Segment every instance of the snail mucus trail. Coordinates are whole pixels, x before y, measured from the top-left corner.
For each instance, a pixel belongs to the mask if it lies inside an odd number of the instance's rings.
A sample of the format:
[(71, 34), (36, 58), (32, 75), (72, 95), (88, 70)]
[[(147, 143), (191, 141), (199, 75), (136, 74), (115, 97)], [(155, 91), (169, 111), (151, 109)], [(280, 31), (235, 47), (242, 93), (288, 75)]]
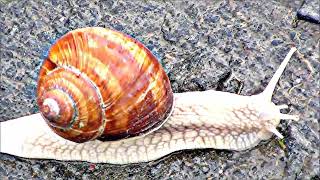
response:
[[(173, 93), (167, 76), (159, 63), (152, 53), (139, 42), (124, 34), (113, 30), (97, 27), (90, 27), (75, 30), (68, 33), (58, 40), (51, 48), (47, 58), (44, 62), (39, 74), (37, 100), (41, 113), (1, 122), (1, 152), (28, 158), (53, 159), (71, 161), (82, 161), (121, 164), (145, 162), (155, 160), (176, 151), (186, 149), (209, 148), (234, 150), (239, 151), (254, 147), (262, 140), (268, 139), (274, 134), (280, 138), (284, 138), (276, 129), (281, 119), (299, 120), (297, 116), (280, 113), (280, 109), (287, 108), (287, 105), (275, 105), (271, 100), (273, 92), (280, 77), (296, 48), (292, 48), (275, 73), (264, 91), (257, 95), (245, 96), (212, 90), (180, 93)], [(14, 134), (19, 131), (19, 135)]]

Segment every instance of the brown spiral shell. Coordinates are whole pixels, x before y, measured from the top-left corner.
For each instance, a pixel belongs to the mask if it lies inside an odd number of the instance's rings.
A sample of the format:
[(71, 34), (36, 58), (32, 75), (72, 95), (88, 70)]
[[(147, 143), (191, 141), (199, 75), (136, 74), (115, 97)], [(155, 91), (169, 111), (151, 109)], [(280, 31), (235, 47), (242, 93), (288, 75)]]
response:
[(52, 46), (47, 57), (44, 61), (39, 74), (37, 93), (37, 102), (42, 115), (52, 130), (62, 137), (75, 142), (83, 142), (94, 139), (109, 140), (113, 140), (141, 135), (151, 131), (163, 124), (170, 114), (173, 104), (173, 95), (169, 80), (166, 74), (158, 61), (152, 53), (138, 41), (126, 35), (116, 31), (99, 27), (80, 28), (79, 29), (69, 32), (55, 42)]

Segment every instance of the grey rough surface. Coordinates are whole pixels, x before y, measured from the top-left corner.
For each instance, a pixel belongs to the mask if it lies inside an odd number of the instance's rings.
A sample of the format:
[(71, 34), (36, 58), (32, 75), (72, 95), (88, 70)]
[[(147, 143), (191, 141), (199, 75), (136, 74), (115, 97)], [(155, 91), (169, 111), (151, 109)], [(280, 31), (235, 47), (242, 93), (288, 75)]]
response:
[(320, 2), (317, 0), (305, 0), (303, 4), (297, 12), (297, 14), (298, 18), (304, 20), (319, 24), (320, 24)]
[(277, 86), (273, 101), (277, 104), (290, 104), (290, 113), (299, 114), (301, 118), (300, 122), (283, 121), (278, 129), (285, 136), (284, 149), (275, 138), (261, 143), (253, 149), (241, 152), (219, 151), (213, 149), (181, 151), (154, 162), (129, 165), (94, 164), (83, 162), (66, 162), (50, 160), (33, 160), (0, 154), (0, 178), (19, 179), (126, 179), (201, 179), (205, 178), (220, 179), (319, 179), (319, 132), (320, 106), (319, 89), (320, 85), (319, 38), (319, 26), (303, 22), (296, 27), (292, 26), (300, 1), (285, 1), (281, 3), (266, 0), (254, 2), (216, 1), (217, 2), (195, 0), (189, 1), (108, 1), (104, 2), (79, 0), (78, 1), (51, 0), (53, 1), (13, 1), (0, 4), (1, 19), (0, 24), (1, 33), (0, 106), (0, 121), (6, 120), (37, 112), (35, 100), (36, 79), (39, 67), (51, 43), (66, 32), (79, 27), (92, 26), (100, 26), (113, 28), (131, 35), (146, 44), (161, 61), (169, 76), (175, 92), (215, 89), (237, 93), (242, 88), (241, 94), (248, 95), (261, 92), (292, 45), (297, 46), (301, 54), (295, 54)]

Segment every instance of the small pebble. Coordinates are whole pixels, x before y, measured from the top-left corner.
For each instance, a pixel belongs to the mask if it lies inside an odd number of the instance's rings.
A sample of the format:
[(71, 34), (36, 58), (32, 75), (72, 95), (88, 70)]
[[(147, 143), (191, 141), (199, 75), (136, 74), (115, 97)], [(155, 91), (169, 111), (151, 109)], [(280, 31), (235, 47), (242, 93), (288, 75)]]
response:
[(284, 42), (280, 39), (276, 39), (272, 40), (271, 44), (274, 46), (277, 46), (283, 43)]

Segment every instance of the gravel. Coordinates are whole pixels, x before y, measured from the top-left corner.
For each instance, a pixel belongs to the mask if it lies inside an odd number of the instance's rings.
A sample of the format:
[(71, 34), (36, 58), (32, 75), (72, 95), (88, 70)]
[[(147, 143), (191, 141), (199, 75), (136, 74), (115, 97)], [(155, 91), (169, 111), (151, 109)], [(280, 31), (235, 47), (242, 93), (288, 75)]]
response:
[(304, 0), (303, 4), (297, 12), (297, 17), (300, 19), (308, 21), (314, 23), (320, 24), (320, 5), (319, 1), (315, 0)]

